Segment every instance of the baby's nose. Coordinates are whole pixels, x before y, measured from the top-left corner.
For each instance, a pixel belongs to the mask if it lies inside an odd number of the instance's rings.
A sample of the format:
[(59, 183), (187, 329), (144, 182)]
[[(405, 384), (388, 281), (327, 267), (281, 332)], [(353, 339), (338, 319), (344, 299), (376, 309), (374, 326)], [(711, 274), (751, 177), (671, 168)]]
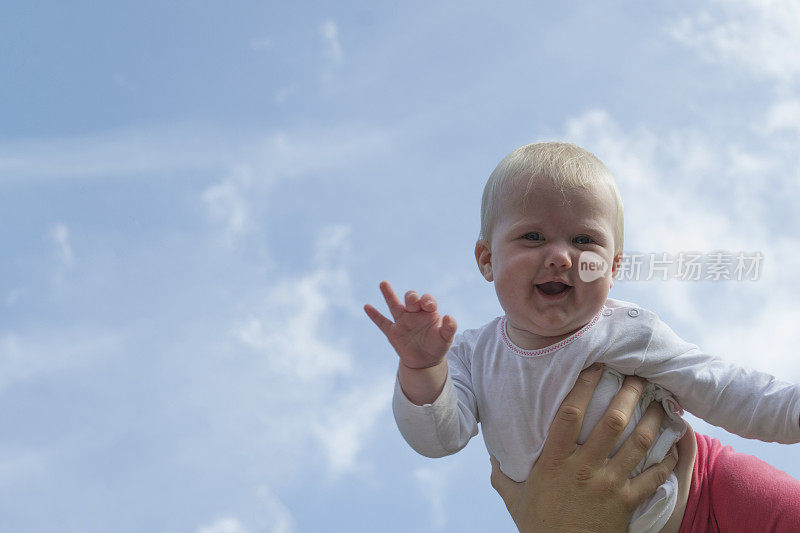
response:
[(553, 268), (566, 269), (571, 268), (572, 262), (570, 255), (566, 247), (562, 246), (554, 245), (552, 251), (548, 256), (546, 261), (546, 265)]

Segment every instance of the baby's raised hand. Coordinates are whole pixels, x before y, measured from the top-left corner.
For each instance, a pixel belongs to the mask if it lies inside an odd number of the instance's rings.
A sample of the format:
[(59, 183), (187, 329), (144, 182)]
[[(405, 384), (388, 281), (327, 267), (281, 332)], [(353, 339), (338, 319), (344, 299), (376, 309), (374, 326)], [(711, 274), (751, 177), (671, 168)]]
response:
[(435, 366), (444, 358), (454, 337), (457, 327), (456, 321), (448, 315), (442, 317), (438, 314), (436, 301), (429, 293), (419, 297), (416, 292), (410, 291), (405, 294), (405, 306), (399, 299), (388, 282), (382, 281), (380, 288), (394, 320), (394, 323), (369, 304), (364, 306), (365, 312), (385, 335), (398, 354), (402, 364), (409, 368), (418, 369)]

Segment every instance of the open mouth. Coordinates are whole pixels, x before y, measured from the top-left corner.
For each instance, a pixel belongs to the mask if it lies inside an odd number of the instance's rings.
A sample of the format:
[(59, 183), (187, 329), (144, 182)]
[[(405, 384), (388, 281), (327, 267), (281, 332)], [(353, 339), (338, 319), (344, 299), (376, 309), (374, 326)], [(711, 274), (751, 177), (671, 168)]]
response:
[(552, 281), (536, 285), (537, 289), (546, 295), (551, 296), (557, 295), (565, 292), (571, 288), (571, 286), (561, 282)]

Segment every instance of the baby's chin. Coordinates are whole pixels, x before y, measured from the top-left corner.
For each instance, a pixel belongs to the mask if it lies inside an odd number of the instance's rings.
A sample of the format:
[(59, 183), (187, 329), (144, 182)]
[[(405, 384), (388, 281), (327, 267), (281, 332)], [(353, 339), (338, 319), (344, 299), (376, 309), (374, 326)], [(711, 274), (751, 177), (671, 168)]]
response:
[(560, 340), (578, 331), (592, 321), (602, 308), (602, 306), (599, 310), (559, 320), (549, 320), (545, 317), (537, 317), (540, 319), (535, 321), (526, 329), (529, 334), (544, 338), (557, 338)]

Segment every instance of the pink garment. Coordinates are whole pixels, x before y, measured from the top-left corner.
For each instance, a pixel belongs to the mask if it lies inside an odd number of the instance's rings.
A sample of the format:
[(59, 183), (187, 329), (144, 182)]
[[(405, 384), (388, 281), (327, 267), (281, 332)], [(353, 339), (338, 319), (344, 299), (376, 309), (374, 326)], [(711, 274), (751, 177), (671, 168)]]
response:
[(680, 530), (681, 533), (718, 532), (800, 532), (800, 481), (753, 456), (736, 452), (729, 446), (722, 446), (719, 440), (695, 433), (697, 444), (697, 454), (686, 508)]

